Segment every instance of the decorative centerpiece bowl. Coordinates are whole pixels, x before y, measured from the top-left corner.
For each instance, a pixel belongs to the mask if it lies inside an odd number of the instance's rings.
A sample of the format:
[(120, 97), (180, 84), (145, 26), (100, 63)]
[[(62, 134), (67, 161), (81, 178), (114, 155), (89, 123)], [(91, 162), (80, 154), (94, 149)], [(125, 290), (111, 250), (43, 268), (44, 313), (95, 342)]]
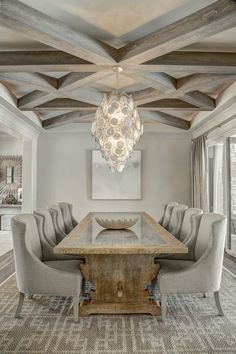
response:
[(96, 220), (99, 225), (106, 229), (115, 229), (113, 230), (122, 229), (126, 229), (132, 227), (138, 220), (138, 218), (124, 218), (114, 219), (110, 219), (99, 217), (95, 217)]
[(8, 194), (5, 198), (5, 204), (13, 205), (14, 204), (18, 204), (17, 200), (14, 195)]

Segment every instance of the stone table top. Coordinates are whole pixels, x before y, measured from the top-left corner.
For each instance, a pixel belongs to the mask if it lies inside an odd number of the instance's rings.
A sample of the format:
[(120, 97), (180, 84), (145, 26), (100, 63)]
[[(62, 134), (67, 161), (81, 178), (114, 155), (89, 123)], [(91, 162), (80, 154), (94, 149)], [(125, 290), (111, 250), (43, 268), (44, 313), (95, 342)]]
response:
[[(70, 234), (63, 239), (54, 249), (54, 252), (58, 254), (78, 254), (82, 255), (95, 254), (164, 254), (168, 253), (172, 254), (183, 253), (188, 253), (188, 248), (178, 240), (149, 215), (143, 211), (138, 213), (90, 213), (72, 230)], [(107, 219), (121, 217), (127, 218), (138, 217), (137, 223), (129, 229), (121, 230), (110, 230), (102, 228), (95, 220), (96, 216), (100, 217), (105, 215)]]

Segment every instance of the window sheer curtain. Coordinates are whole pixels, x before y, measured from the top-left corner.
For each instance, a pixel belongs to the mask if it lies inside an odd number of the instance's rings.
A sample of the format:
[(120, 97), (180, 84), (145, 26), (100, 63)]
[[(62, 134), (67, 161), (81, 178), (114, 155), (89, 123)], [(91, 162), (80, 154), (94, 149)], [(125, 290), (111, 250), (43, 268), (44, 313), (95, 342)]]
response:
[(213, 170), (213, 212), (224, 214), (224, 183), (223, 162), (223, 144), (219, 145), (215, 145), (214, 148)]
[(206, 136), (202, 136), (197, 138), (192, 141), (192, 156), (191, 160), (192, 170), (192, 203), (193, 207), (200, 208), (205, 212), (209, 212), (208, 199), (208, 162), (207, 155)]

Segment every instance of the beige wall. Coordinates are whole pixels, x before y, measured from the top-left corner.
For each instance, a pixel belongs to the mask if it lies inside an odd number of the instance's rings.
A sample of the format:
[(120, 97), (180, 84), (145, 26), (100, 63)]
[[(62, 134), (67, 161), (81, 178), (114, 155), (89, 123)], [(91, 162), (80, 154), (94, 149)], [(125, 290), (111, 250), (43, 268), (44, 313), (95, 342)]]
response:
[(52, 203), (63, 201), (68, 201), (74, 204), (74, 212), (77, 218), (81, 219), (88, 211), (140, 211), (145, 210), (155, 217), (160, 217), (165, 203), (172, 200), (188, 204), (190, 203), (190, 154), (191, 140), (189, 136), (181, 134), (157, 133), (145, 133), (137, 147), (142, 150), (142, 200), (131, 201), (127, 200), (123, 201), (96, 201), (91, 199), (91, 151), (98, 148), (92, 138), (90, 133), (85, 132), (77, 133), (44, 133), (39, 136), (38, 144), (37, 189), (37, 207), (44, 207)]
[(9, 136), (10, 137), (2, 137), (0, 132), (0, 155), (22, 155), (23, 151), (23, 144), (22, 140)]

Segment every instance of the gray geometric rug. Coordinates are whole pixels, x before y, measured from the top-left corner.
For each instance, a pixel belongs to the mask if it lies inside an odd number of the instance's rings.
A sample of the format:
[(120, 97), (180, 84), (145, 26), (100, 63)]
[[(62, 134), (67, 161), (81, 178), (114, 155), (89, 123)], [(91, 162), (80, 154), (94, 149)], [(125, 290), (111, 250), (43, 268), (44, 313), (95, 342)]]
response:
[(11, 250), (6, 253), (0, 256), (0, 284), (5, 280), (12, 274), (15, 272), (15, 268), (14, 259), (13, 250)]
[(172, 296), (168, 298), (168, 315), (166, 323), (162, 323), (159, 318), (144, 315), (122, 316), (115, 315), (93, 316), (81, 318), (78, 324), (74, 323), (71, 308), (71, 298), (35, 296), (33, 300), (26, 299), (22, 308), (21, 319), (13, 319), (18, 297), (14, 275), (0, 286), (0, 354), (16, 353), (27, 354), (79, 354), (131, 354), (135, 353), (144, 354), (216, 354), (236, 354), (236, 277), (224, 270), (223, 275), (221, 294), (222, 304), (225, 314), (224, 318), (217, 316), (217, 312), (212, 295), (207, 295), (206, 299), (202, 298), (202, 294), (192, 295)]

